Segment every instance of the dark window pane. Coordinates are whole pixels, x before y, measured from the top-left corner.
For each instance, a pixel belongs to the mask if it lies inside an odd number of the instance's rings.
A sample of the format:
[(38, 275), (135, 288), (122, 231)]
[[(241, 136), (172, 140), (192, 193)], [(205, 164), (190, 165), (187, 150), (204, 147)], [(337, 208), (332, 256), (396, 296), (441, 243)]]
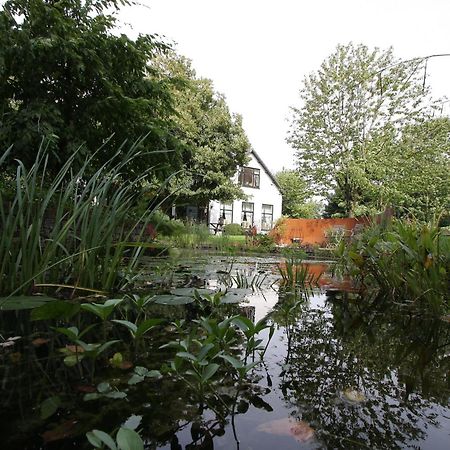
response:
[(272, 229), (273, 221), (273, 205), (264, 204), (263, 203), (262, 208), (261, 231), (262, 230), (267, 231), (271, 229)]
[(239, 174), (239, 182), (242, 186), (246, 187), (259, 188), (260, 186), (260, 169), (253, 168), (247, 167), (241, 167)]

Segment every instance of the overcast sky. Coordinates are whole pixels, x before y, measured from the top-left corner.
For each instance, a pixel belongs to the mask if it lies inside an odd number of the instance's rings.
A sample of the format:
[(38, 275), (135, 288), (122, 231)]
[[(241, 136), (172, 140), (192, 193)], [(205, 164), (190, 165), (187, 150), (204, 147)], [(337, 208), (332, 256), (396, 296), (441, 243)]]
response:
[[(177, 51), (192, 60), (198, 75), (213, 80), (216, 90), (225, 95), (231, 111), (242, 115), (244, 127), (252, 145), (274, 173), (284, 167), (293, 168), (295, 164), (293, 150), (285, 143), (288, 127), (289, 107), (299, 104), (298, 93), (305, 75), (318, 69), (322, 61), (328, 57), (339, 43), (345, 44), (351, 41), (381, 48), (393, 46), (395, 55), (403, 59), (440, 53), (450, 53), (450, 0), (227, 0), (140, 0), (142, 6), (124, 7), (119, 17), (127, 26), (127, 32), (133, 35), (137, 33), (159, 34), (176, 43)], [(436, 96), (450, 96), (450, 57), (431, 59), (428, 65), (428, 81)]]

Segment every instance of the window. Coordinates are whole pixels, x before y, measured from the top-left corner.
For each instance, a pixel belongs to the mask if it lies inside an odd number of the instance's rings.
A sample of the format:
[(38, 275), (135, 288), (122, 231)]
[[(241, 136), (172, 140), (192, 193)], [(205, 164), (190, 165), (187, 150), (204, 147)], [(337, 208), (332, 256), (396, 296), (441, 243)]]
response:
[(261, 231), (262, 230), (267, 231), (271, 229), (272, 229), (273, 219), (273, 205), (264, 204), (263, 203), (262, 208)]
[(233, 205), (232, 203), (230, 204), (222, 204), (220, 207), (220, 217), (225, 219), (225, 224), (229, 224), (233, 223)]
[(241, 219), (242, 223), (246, 222), (249, 226), (253, 225), (254, 221), (254, 203), (246, 202), (242, 202), (242, 214)]
[(241, 167), (239, 174), (239, 182), (241, 186), (245, 187), (258, 188), (259, 190), (260, 184), (260, 169), (253, 168), (247, 167)]

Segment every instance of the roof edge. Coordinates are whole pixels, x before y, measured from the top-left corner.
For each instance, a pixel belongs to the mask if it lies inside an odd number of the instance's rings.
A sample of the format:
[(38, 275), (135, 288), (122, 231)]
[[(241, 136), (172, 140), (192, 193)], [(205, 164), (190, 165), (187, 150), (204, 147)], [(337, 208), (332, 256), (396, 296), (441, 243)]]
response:
[(280, 192), (281, 194), (281, 187), (272, 173), (268, 168), (262, 159), (257, 152), (253, 149), (252, 149), (250, 153), (254, 155), (256, 159), (263, 168), (271, 180)]

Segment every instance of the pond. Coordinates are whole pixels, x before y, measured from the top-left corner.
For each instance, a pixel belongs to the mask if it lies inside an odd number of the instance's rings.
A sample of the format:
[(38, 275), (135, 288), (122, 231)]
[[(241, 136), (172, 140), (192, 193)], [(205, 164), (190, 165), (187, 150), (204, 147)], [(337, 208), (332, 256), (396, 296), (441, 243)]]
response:
[[(94, 374), (78, 373), (77, 365), (68, 368), (61, 364), (61, 338), (45, 331), (44, 323), (28, 321), (27, 311), (3, 313), (3, 335), (17, 334), (22, 337), (0, 351), (2, 384), (1, 417), (2, 448), (14, 450), (90, 448), (84, 433), (95, 428), (110, 433), (122, 425), (138, 430), (148, 449), (296, 449), (405, 448), (448, 449), (450, 426), (450, 327), (447, 322), (402, 311), (378, 298), (360, 298), (348, 280), (333, 279), (325, 263), (309, 264), (310, 273), (323, 273), (319, 288), (300, 292), (280, 286), (278, 268), (281, 258), (196, 255), (179, 257), (176, 263), (164, 258), (149, 260), (140, 282), (149, 289), (159, 289), (163, 284), (214, 289), (227, 285), (242, 301), (240, 307), (233, 302), (226, 306), (225, 315), (237, 308), (255, 323), (269, 314), (274, 331), (261, 364), (256, 365), (239, 384), (225, 373), (200, 396), (194, 385), (167, 370), (174, 351), (162, 345), (178, 339), (176, 323), (199, 320), (186, 305), (152, 305), (152, 316), (169, 316), (172, 322), (151, 334), (134, 365), (122, 360), (99, 365)], [(46, 418), (44, 403), (49, 396), (57, 404)], [(270, 335), (267, 327), (260, 334), (264, 347)], [(94, 386), (104, 382), (103, 390)], [(121, 352), (132, 359), (127, 350)], [(147, 373), (139, 372), (141, 365)]]

